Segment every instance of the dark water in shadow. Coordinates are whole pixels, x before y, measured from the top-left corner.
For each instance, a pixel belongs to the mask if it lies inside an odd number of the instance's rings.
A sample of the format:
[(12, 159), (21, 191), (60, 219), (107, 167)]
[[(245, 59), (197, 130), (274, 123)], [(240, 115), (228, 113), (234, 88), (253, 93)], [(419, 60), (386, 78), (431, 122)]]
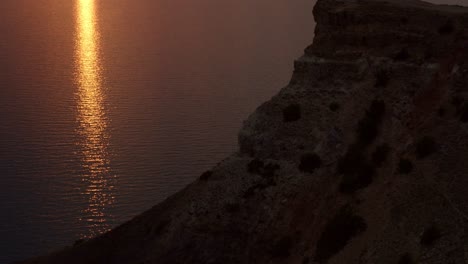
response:
[(313, 39), (312, 0), (83, 0), (3, 0), (0, 4), (0, 59), (1, 63), (0, 76), (0, 211), (0, 263), (44, 253), (59, 247), (70, 245), (77, 239), (91, 237), (127, 220), (177, 191), (236, 149), (236, 135), (242, 122), (259, 104), (272, 96), (290, 80), (293, 61)]

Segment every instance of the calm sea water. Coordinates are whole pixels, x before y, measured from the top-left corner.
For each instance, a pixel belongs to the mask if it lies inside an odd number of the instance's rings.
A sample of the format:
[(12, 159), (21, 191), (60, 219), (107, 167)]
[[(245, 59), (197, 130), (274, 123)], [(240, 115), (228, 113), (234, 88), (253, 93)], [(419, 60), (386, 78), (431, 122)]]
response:
[[(311, 12), (315, 0), (38, 0), (1, 0), (0, 5), (0, 210), (0, 264), (40, 254), (71, 244), (78, 239), (92, 237), (120, 224), (179, 190), (236, 149), (236, 135), (242, 121), (262, 102), (268, 99), (287, 83), (291, 75), (293, 61), (312, 40), (314, 23)], [(454, 0), (449, 3), (467, 4), (467, 0)]]
[(243, 120), (262, 102), (268, 99), (290, 80), (294, 58), (300, 56), (313, 37), (312, 0), (19, 0), (1, 0), (0, 5), (0, 113), (0, 264), (21, 259), (73, 244), (77, 239), (92, 237), (120, 224), (179, 190), (236, 149), (236, 136)]

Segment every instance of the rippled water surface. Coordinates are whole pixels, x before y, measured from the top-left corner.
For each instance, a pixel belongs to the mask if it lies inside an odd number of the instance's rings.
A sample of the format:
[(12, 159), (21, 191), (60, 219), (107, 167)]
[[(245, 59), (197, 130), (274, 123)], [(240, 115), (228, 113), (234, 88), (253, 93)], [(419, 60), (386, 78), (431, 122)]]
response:
[(312, 0), (19, 0), (1, 0), (0, 5), (0, 113), (0, 238), (0, 263), (44, 253), (57, 248), (70, 245), (78, 239), (95, 236), (127, 220), (177, 191), (236, 149), (236, 135), (241, 123), (255, 107), (275, 94), (290, 78), (293, 61), (313, 39)]
[[(92, 237), (120, 224), (179, 190), (236, 149), (236, 135), (242, 121), (262, 102), (268, 99), (290, 80), (293, 61), (312, 40), (314, 23), (311, 12), (315, 0), (0, 0), (0, 7), (0, 196), (0, 263), (21, 259), (72, 244), (79, 239)], [(468, 0), (440, 1), (435, 2), (467, 4)]]

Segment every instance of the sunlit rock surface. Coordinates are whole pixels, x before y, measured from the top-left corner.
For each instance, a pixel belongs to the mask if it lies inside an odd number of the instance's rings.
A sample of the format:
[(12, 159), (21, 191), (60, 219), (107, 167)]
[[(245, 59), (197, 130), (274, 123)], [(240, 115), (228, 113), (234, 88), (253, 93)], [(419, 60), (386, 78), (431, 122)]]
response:
[(314, 42), (296, 62), (294, 74), (289, 84), (248, 118), (239, 134), (239, 152), (226, 159), (187, 188), (127, 223), (95, 239), (25, 263), (323, 263), (468, 263), (468, 110), (468, 8), (439, 6), (413, 0), (342, 0), (319, 0), (314, 10), (317, 26)]

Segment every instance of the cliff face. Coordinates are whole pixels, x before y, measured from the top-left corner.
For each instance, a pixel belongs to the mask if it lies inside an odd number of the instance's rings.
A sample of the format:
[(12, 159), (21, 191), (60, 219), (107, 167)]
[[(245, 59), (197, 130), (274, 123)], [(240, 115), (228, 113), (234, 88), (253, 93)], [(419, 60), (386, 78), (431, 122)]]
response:
[(317, 27), (314, 42), (296, 62), (291, 83), (249, 117), (239, 135), (240, 150), (214, 168), (184, 190), (127, 223), (100, 237), (46, 257), (30, 260), (25, 263), (393, 263), (468, 263), (468, 166), (466, 162), (468, 155), (468, 9), (448, 6), (437, 6), (413, 0), (319, 0), (314, 10)]

